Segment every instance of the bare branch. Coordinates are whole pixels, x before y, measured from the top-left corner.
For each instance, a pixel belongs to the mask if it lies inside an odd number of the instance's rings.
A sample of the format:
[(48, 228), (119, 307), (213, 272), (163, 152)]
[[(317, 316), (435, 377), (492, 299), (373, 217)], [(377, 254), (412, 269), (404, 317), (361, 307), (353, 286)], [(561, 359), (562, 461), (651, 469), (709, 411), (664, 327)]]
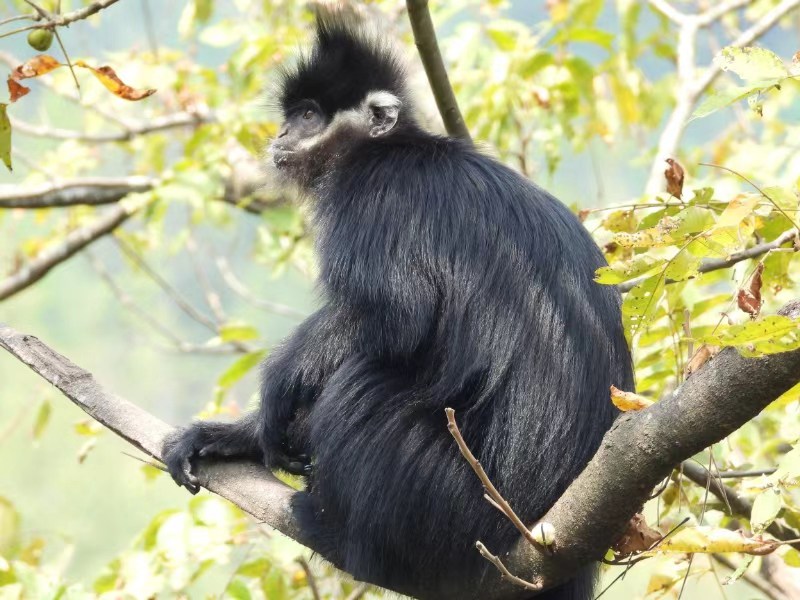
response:
[(87, 6), (64, 14), (54, 14), (44, 10), (34, 4), (37, 14), (31, 16), (37, 21), (42, 20), (45, 22), (16, 29), (2, 34), (0, 38), (9, 36), (26, 31), (34, 29), (52, 28), (55, 26), (66, 26), (74, 22), (85, 19), (114, 4), (120, 0), (96, 0)]
[[(769, 581), (754, 573), (746, 571), (742, 574), (742, 578), (753, 587), (762, 593), (771, 600), (784, 600), (785, 596)], [(712, 554), (711, 558), (721, 564), (726, 568), (733, 572), (737, 570), (737, 565), (732, 562), (728, 557), (722, 554)]]
[(22, 133), (37, 137), (65, 140), (75, 140), (91, 144), (125, 142), (142, 135), (167, 131), (171, 129), (187, 127), (195, 127), (203, 124), (216, 122), (217, 118), (213, 112), (204, 113), (180, 112), (154, 118), (148, 121), (126, 124), (122, 132), (91, 134), (75, 130), (33, 124), (17, 119), (11, 119), (12, 126), (16, 132)]
[[(749, 519), (752, 512), (752, 503), (738, 494), (734, 489), (721, 483), (718, 477), (713, 476), (707, 469), (691, 461), (684, 461), (681, 466), (685, 476), (696, 484), (706, 489), (712, 494), (727, 504), (730, 508), (733, 516)], [(799, 540), (800, 532), (783, 525), (776, 520), (765, 530), (779, 540)], [(800, 551), (800, 541), (789, 544)]]
[(138, 206), (133, 207), (127, 204), (118, 204), (87, 225), (71, 232), (59, 243), (42, 251), (34, 258), (0, 282), (0, 301), (1, 301), (30, 286), (42, 278), (53, 268), (64, 262), (81, 250), (118, 227), (137, 211)]
[(131, 193), (148, 191), (157, 184), (157, 180), (148, 177), (133, 176), (120, 178), (82, 178), (28, 187), (23, 187), (16, 184), (0, 184), (0, 208), (23, 208), (27, 209), (50, 208), (84, 205), (94, 206), (115, 203)]
[(699, 27), (708, 27), (729, 13), (737, 10), (751, 3), (753, 0), (726, 0), (712, 5), (702, 13), (696, 16), (696, 20)]
[[(771, 242), (767, 242), (755, 245), (750, 248), (731, 254), (730, 257), (717, 259), (707, 259), (702, 262), (698, 269), (699, 274), (705, 273), (717, 270), (728, 268), (740, 262), (759, 257), (769, 252), (777, 249), (787, 243), (796, 239), (798, 234), (797, 229), (792, 229), (784, 232)], [(629, 291), (644, 280), (646, 278), (637, 278), (620, 284), (616, 287), (620, 292), (624, 293)], [(665, 283), (669, 284), (675, 282), (668, 279)]]
[(658, 12), (665, 16), (669, 20), (679, 25), (685, 22), (689, 16), (673, 7), (670, 3), (665, 0), (649, 0), (650, 5)]
[(471, 137), (465, 124), (447, 74), (441, 54), (428, 7), (428, 0), (407, 0), (406, 4), (417, 48), (439, 111), (447, 131), (452, 136), (471, 141)]

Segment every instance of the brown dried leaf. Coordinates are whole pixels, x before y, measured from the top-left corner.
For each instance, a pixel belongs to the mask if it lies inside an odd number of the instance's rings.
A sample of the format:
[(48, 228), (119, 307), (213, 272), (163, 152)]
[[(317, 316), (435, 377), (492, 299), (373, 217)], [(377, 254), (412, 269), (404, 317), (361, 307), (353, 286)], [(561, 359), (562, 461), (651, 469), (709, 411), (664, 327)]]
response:
[(664, 172), (667, 183), (667, 192), (671, 195), (679, 199), (682, 197), (682, 193), (685, 173), (683, 168), (674, 158), (665, 159), (669, 166)]
[(56, 59), (49, 55), (41, 54), (34, 57), (14, 69), (11, 75), (11, 79), (18, 80), (41, 76), (63, 65)]
[(654, 401), (632, 392), (626, 392), (619, 389), (612, 385), (610, 386), (611, 400), (616, 407), (622, 411), (633, 411), (645, 409), (655, 403)]
[(138, 90), (133, 88), (122, 82), (113, 69), (108, 66), (103, 66), (96, 68), (90, 66), (80, 59), (73, 64), (76, 66), (90, 70), (101, 83), (110, 91), (115, 95), (123, 99), (131, 101), (137, 101), (145, 98), (155, 93), (156, 89), (150, 89)]
[(591, 212), (591, 209), (583, 209), (579, 211), (578, 215), (579, 221), (584, 222)]
[(762, 307), (762, 298), (761, 293), (762, 283), (762, 275), (764, 268), (764, 263), (759, 263), (749, 281), (747, 287), (739, 289), (737, 296), (737, 303), (739, 308), (753, 318), (757, 317)]
[(11, 103), (15, 102), (20, 98), (26, 95), (30, 92), (30, 88), (27, 87), (19, 83), (10, 76), (9, 76), (7, 80), (7, 84)]
[(704, 344), (697, 349), (688, 362), (684, 371), (685, 376), (688, 377), (695, 372), (718, 353), (720, 351), (720, 347)]
[(662, 535), (656, 530), (648, 526), (642, 514), (638, 513), (632, 517), (627, 526), (627, 529), (612, 547), (615, 553), (621, 558), (628, 557), (636, 553), (647, 551), (649, 549), (662, 538)]

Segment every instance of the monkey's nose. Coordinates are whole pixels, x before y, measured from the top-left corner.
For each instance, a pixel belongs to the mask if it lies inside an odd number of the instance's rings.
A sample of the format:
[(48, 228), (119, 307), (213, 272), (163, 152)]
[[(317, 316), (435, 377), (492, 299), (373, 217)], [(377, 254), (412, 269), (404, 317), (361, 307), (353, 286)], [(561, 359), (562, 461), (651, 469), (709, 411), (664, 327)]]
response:
[(289, 132), (289, 128), (288, 126), (284, 126), (280, 131), (277, 137), (280, 138), (285, 137)]

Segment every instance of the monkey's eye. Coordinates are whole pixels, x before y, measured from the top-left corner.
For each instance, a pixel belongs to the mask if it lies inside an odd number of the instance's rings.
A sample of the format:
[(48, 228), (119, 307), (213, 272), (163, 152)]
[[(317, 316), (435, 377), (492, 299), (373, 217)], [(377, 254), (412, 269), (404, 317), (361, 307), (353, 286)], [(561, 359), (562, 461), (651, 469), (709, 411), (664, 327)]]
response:
[(303, 119), (308, 120), (312, 118), (313, 118), (314, 114), (315, 114), (314, 111), (309, 109), (303, 115)]

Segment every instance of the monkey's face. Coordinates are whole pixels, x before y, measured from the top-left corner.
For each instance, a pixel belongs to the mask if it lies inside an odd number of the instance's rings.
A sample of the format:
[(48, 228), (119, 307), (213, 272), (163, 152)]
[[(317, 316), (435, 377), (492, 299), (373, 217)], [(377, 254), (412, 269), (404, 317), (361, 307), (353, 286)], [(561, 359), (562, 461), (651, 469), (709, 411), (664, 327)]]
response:
[(308, 186), (331, 169), (336, 167), (336, 161), (366, 139), (386, 136), (396, 127), (399, 118), (402, 102), (393, 94), (383, 91), (376, 91), (368, 94), (358, 106), (340, 110), (332, 115), (325, 114), (319, 103), (311, 99), (304, 100), (288, 110), (278, 135), (270, 146), (270, 152), (274, 165), (290, 179), (302, 185)]
[(288, 112), (279, 132), (270, 149), (275, 166), (281, 169), (290, 168), (295, 159), (306, 152), (310, 146), (309, 142), (320, 137), (327, 126), (327, 121), (318, 104), (312, 100), (305, 100)]

